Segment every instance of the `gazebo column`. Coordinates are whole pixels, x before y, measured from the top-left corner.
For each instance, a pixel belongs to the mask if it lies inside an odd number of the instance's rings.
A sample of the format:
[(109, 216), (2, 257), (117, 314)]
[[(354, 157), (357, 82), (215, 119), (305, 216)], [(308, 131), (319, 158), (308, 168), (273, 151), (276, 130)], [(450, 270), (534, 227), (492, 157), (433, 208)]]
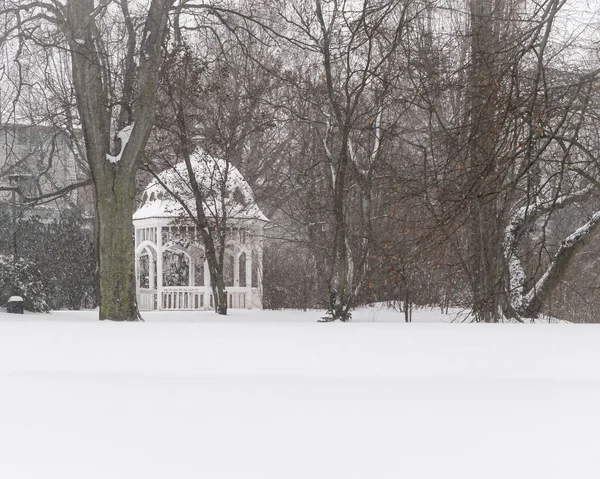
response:
[(208, 265), (208, 261), (204, 260), (204, 309), (210, 309), (210, 300), (211, 288), (210, 273)]
[(135, 272), (136, 290), (138, 298), (137, 300), (139, 301), (139, 291), (141, 283), (140, 280), (140, 256), (137, 251), (137, 248), (139, 244), (138, 235), (139, 237), (139, 230), (135, 228), (134, 233), (134, 246), (135, 250), (134, 264)]
[(157, 250), (157, 282), (156, 286), (157, 302), (157, 309), (162, 311), (162, 298), (163, 276), (163, 264), (162, 241), (162, 226), (158, 224), (157, 229), (157, 240), (156, 244)]
[(258, 298), (259, 308), (262, 309), (262, 275), (263, 253), (263, 244), (262, 239), (259, 239), (257, 251), (257, 263), (256, 267), (257, 271), (257, 293)]
[(233, 286), (235, 287), (239, 287), (239, 260), (241, 253), (240, 254), (234, 255), (233, 258)]
[(247, 303), (247, 308), (252, 310), (252, 253), (251, 249), (248, 251), (246, 251), (246, 262), (245, 267), (246, 275)]
[[(237, 288), (240, 286), (240, 271), (239, 262), (241, 255), (241, 253), (233, 255), (233, 286)], [(232, 305), (231, 303), (232, 308), (240, 308), (241, 299), (239, 293), (233, 293), (232, 298)]]
[(135, 270), (136, 286), (136, 290), (139, 294), (140, 287), (141, 285), (140, 276), (140, 264), (139, 266), (140, 259), (140, 255), (137, 253), (135, 253)]
[[(151, 290), (156, 288), (155, 279), (155, 262), (153, 257), (152, 256), (152, 251), (148, 250), (149, 273), (149, 289), (152, 289)], [(155, 259), (158, 261), (158, 258)]]
[(189, 256), (188, 254), (189, 260), (189, 277), (188, 284), (191, 288), (195, 286), (195, 260), (191, 254)]

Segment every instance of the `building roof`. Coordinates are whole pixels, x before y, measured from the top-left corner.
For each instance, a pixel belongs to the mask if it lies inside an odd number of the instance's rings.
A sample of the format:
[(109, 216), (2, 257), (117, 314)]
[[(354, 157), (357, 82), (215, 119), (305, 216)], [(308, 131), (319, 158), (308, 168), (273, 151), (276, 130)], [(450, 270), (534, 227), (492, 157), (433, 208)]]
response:
[[(204, 211), (208, 217), (217, 218), (222, 216), (224, 207), (228, 218), (268, 221), (255, 202), (251, 188), (236, 167), (222, 159), (216, 159), (198, 148), (192, 155), (191, 160), (195, 178), (204, 196)], [(174, 166), (160, 173), (157, 179), (152, 180), (145, 189), (140, 206), (134, 214), (133, 219), (138, 220), (152, 218), (179, 218), (188, 216), (180, 201), (176, 197), (183, 201), (192, 213), (196, 212), (194, 195), (191, 188), (186, 163), (182, 161)], [(223, 189), (224, 195), (220, 194)]]

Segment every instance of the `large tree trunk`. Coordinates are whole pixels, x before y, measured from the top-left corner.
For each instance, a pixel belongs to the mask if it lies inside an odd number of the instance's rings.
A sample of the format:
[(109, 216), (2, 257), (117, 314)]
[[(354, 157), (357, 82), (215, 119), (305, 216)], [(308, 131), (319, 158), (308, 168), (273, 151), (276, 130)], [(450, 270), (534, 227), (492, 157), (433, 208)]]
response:
[(108, 319), (118, 321), (135, 320), (139, 318), (136, 297), (134, 265), (134, 248), (132, 237), (131, 219), (134, 207), (134, 185), (135, 171), (129, 173), (116, 165), (96, 186), (96, 210), (98, 222), (99, 265), (100, 271), (100, 320)]
[(500, 257), (501, 253), (499, 231), (497, 223), (497, 209), (493, 200), (489, 199), (476, 198), (469, 221), (469, 256), (471, 264), (471, 275), (473, 300), (472, 309), (476, 320), (486, 322), (497, 322), (500, 312), (499, 297), (501, 293), (502, 280)]
[[(139, 49), (135, 48), (137, 34), (125, 0), (121, 5), (122, 19), (127, 28), (125, 56), (118, 64), (110, 54), (100, 25), (95, 22), (98, 12), (94, 0), (70, 0), (66, 6), (67, 19), (62, 27), (71, 49), (72, 77), (86, 148), (87, 159), (95, 189), (98, 229), (100, 292), (100, 318), (119, 321), (140, 319), (136, 299), (132, 221), (134, 209), (134, 181), (139, 159), (145, 148), (154, 119), (158, 78), (162, 60), (161, 50), (167, 27), (168, 11), (174, 0), (150, 0)], [(122, 90), (117, 93), (105, 70), (112, 68), (120, 68), (115, 74), (121, 74), (123, 78)], [(111, 125), (118, 128), (115, 141), (111, 142)], [(115, 104), (114, 97), (119, 97), (119, 108)]]
[(501, 252), (496, 193), (496, 161), (495, 148), (497, 133), (495, 110), (498, 93), (497, 82), (497, 60), (495, 50), (499, 47), (494, 40), (493, 2), (489, 0), (471, 0), (471, 62), (469, 74), (469, 115), (470, 127), (468, 157), (470, 203), (470, 216), (468, 221), (469, 235), (469, 251), (471, 286), (473, 298), (472, 309), (476, 320), (487, 322), (497, 321), (499, 314), (499, 298), (501, 282), (500, 267)]

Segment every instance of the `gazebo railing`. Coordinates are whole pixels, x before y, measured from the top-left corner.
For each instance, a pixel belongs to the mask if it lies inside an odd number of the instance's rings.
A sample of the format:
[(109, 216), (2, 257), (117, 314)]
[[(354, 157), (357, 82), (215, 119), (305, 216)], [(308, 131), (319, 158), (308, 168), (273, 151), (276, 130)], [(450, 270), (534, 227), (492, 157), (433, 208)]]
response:
[[(206, 309), (212, 309), (213, 305), (213, 297), (211, 293), (207, 294), (204, 287), (182, 286), (162, 287), (160, 298), (160, 309), (167, 311), (197, 310)], [(249, 294), (250, 288), (244, 287), (227, 287), (227, 295), (228, 307), (234, 309), (244, 309), (252, 307)], [(253, 295), (259, 293), (255, 287), (251, 289)]]
[(204, 295), (204, 288), (196, 287), (163, 287), (161, 296), (161, 310), (196, 310), (205, 308)]

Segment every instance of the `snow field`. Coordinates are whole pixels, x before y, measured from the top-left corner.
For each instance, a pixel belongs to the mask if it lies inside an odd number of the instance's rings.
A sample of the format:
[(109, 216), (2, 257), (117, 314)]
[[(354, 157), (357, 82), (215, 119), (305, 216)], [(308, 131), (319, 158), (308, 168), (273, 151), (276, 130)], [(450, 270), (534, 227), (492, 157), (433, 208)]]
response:
[(364, 309), (349, 323), (315, 323), (320, 313), (237, 311), (224, 320), (211, 313), (145, 313), (146, 322), (121, 324), (96, 321), (97, 312), (58, 312), (47, 315), (0, 315), (0, 478), (397, 478), (596, 478), (600, 471), (600, 328), (594, 325), (550, 324), (444, 324), (436, 312), (415, 312), (415, 323), (405, 325), (397, 312)]

